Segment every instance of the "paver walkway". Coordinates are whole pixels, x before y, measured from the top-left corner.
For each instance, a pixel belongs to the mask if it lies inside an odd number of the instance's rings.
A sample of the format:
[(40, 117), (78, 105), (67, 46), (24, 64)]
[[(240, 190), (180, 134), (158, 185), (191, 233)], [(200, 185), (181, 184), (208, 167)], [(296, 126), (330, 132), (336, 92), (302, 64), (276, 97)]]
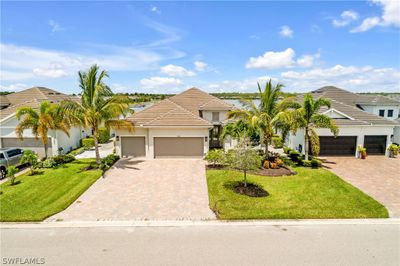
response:
[(400, 158), (388, 158), (384, 156), (368, 156), (365, 160), (353, 158), (354, 157), (326, 157), (327, 162), (323, 165), (340, 177), (355, 186), (381, 203), (386, 206), (391, 217), (400, 218)]
[(101, 178), (91, 187), (75, 202), (65, 210), (47, 219), (49, 221), (61, 220), (66, 221), (106, 221), (113, 220), (117, 221), (128, 220), (198, 220), (215, 219), (215, 215), (209, 208), (209, 203), (205, 172), (205, 161), (198, 159), (167, 159), (143, 160), (123, 158), (111, 169), (107, 172), (105, 178)]
[[(107, 156), (108, 155), (113, 153), (114, 145), (113, 141), (111, 139), (109, 142), (102, 144), (99, 145), (99, 153), (101, 158), (103, 158)], [(93, 147), (92, 149), (84, 151), (84, 152), (75, 156), (76, 159), (92, 158), (96, 158), (95, 151), (95, 150)]]

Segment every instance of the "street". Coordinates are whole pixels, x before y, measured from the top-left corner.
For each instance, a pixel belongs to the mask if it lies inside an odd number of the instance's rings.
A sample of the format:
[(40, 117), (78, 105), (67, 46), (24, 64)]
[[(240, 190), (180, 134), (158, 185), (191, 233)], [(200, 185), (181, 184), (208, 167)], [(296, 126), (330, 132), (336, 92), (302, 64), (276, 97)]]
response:
[(12, 260), (17, 258), (21, 261), (36, 259), (37, 264), (52, 265), (364, 265), (400, 265), (400, 227), (399, 223), (379, 224), (308, 224), (300, 223), (247, 225), (231, 223), (222, 224), (169, 226), (125, 226), (55, 227), (35, 226), (23, 228), (1, 227), (1, 255), (2, 265), (11, 264)]

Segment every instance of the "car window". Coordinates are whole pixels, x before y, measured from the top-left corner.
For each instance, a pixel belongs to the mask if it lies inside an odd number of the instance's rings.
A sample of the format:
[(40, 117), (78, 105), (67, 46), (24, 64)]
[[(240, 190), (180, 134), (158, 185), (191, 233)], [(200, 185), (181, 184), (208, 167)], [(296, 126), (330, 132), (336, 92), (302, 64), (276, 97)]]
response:
[(7, 156), (9, 157), (13, 157), (17, 155), (18, 155), (18, 153), (17, 149), (12, 149), (14, 150), (7, 151)]
[(5, 158), (3, 153), (0, 153), (0, 159), (4, 159)]

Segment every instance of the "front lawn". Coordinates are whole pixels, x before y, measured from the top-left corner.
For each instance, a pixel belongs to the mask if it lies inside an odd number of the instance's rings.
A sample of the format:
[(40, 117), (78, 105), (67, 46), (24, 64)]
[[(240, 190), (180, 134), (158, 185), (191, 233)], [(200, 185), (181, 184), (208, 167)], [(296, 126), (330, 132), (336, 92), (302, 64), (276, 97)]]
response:
[(249, 175), (248, 182), (256, 183), (264, 188), (270, 194), (267, 197), (257, 198), (236, 194), (231, 188), (234, 183), (238, 181), (242, 181), (242, 172), (227, 170), (207, 170), (207, 178), (210, 202), (210, 208), (216, 210), (220, 219), (289, 219), (322, 218), (388, 218), (388, 212), (385, 207), (375, 200), (341, 179), (327, 170), (323, 169), (315, 169), (300, 167), (293, 167), (297, 174), (292, 176), (272, 177)]
[(0, 185), (0, 190), (2, 193), (0, 196), (0, 221), (41, 221), (48, 217), (65, 209), (73, 202), (97, 180), (102, 175), (100, 170), (81, 171), (81, 169), (87, 166), (95, 160), (92, 159), (86, 159), (82, 160), (77, 160), (54, 169), (39, 169), (39, 174), (31, 176), (25, 174), (15, 179), (21, 181), (19, 185), (10, 186), (10, 180)]

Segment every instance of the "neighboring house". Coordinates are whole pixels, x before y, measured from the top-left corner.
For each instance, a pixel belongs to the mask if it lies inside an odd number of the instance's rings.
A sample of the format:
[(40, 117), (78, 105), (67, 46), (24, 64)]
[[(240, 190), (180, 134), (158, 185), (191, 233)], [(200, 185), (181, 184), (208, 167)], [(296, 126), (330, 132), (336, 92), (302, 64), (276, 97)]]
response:
[(126, 120), (132, 122), (135, 128), (135, 132), (130, 132), (126, 130), (115, 130), (116, 138), (116, 151), (118, 155), (125, 156), (144, 157), (149, 159), (167, 157), (202, 157), (208, 152), (209, 148), (228, 148), (231, 144), (231, 139), (222, 143), (219, 138), (223, 126), (226, 120), (227, 112), (233, 109), (233, 105), (227, 103), (196, 88), (192, 88), (181, 93), (161, 101), (149, 107), (126, 118)]
[[(316, 98), (323, 97), (331, 100), (331, 109), (321, 109), (321, 113), (326, 114), (334, 119), (339, 128), (339, 135), (335, 139), (329, 129), (318, 129), (317, 132), (320, 137), (320, 155), (357, 155), (357, 146), (361, 145), (366, 148), (368, 154), (377, 155), (385, 155), (387, 146), (393, 142), (400, 143), (400, 127), (399, 118), (400, 102), (383, 96), (371, 95), (363, 95), (357, 94), (335, 87), (324, 87), (312, 92), (312, 95)], [(304, 130), (300, 130), (295, 134), (290, 134), (286, 143), (289, 147), (300, 150), (304, 153)]]
[[(0, 98), (0, 148), (18, 147), (20, 148), (33, 150), (39, 154), (39, 156), (44, 156), (44, 150), (42, 142), (38, 139), (35, 138), (30, 129), (25, 130), (23, 133), (23, 140), (19, 139), (14, 131), (19, 122), (16, 117), (16, 113), (19, 108), (25, 106), (31, 107), (37, 109), (42, 101), (48, 101), (52, 103), (58, 103), (65, 99), (74, 99), (79, 100), (78, 97), (69, 96), (59, 92), (43, 87), (34, 87), (22, 91), (6, 95)], [(67, 152), (79, 146), (80, 139), (89, 135), (86, 131), (79, 127), (72, 127), (69, 133), (69, 138), (64, 132), (51, 130), (49, 133), (49, 145), (48, 154), (52, 156)]]

